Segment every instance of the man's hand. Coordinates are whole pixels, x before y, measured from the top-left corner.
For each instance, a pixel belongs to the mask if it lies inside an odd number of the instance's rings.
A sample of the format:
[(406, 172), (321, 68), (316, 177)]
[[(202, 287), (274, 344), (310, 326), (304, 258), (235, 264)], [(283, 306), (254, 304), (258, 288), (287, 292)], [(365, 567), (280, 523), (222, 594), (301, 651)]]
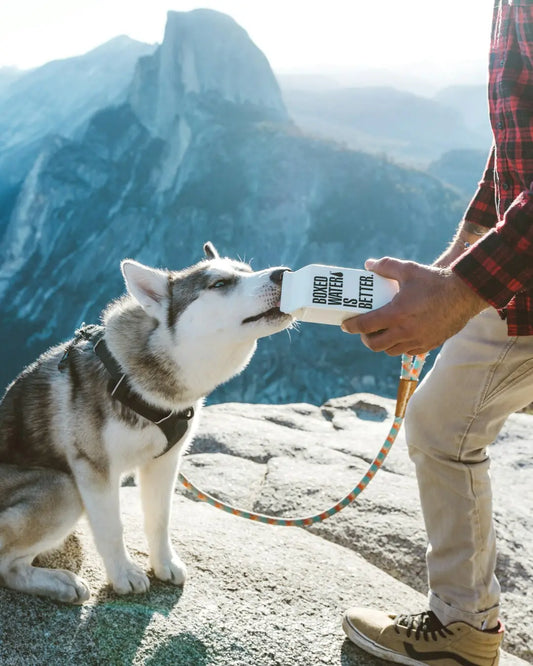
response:
[(405, 353), (412, 355), (424, 353), (436, 347), (463, 328), (469, 320), (488, 306), (487, 302), (479, 296), (448, 268), (437, 268), (391, 258), (385, 258), (378, 260), (367, 260), (365, 268), (385, 277), (397, 280), (401, 289), (390, 303), (374, 311), (346, 320), (341, 327), (348, 333), (359, 333), (364, 344), (373, 351), (383, 351), (393, 356)]

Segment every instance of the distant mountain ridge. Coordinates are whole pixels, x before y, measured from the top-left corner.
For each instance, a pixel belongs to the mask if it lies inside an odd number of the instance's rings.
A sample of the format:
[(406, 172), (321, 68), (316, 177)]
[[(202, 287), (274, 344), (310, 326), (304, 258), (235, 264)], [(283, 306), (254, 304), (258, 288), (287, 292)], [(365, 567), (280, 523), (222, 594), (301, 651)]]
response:
[(486, 146), (483, 146), (487, 153), (492, 141), (492, 136), (490, 127), (488, 105), (488, 93), (487, 84), (482, 85), (459, 85), (451, 86), (441, 89), (434, 97), (435, 100), (455, 110), (460, 113), (469, 128), (486, 138), (487, 142)]
[[(21, 179), (39, 153), (41, 143), (47, 136), (57, 134), (70, 138), (98, 109), (124, 100), (136, 64), (140, 56), (151, 53), (156, 47), (133, 40), (126, 36), (119, 36), (82, 56), (52, 62), (27, 72), (0, 70), (0, 182), (12, 186)], [(2, 86), (2, 71), (5, 78)]]
[[(212, 10), (169, 13), (163, 43), (138, 59), (121, 97), (98, 109), (69, 136), (48, 137), (17, 190), (12, 193), (0, 250), (0, 338), (3, 344), (2, 380), (3, 384), (50, 344), (69, 337), (81, 321), (94, 322), (107, 302), (124, 291), (118, 264), (126, 255), (153, 265), (181, 268), (200, 259), (202, 243), (212, 239), (223, 254), (251, 259), (255, 268), (283, 264), (296, 268), (311, 261), (360, 267), (367, 256), (390, 253), (430, 262), (450, 236), (462, 212), (461, 198), (430, 175), (396, 165), (387, 160), (309, 137), (296, 127), (286, 110), (278, 83), (265, 57), (233, 19)], [(370, 354), (358, 341), (333, 327), (302, 325), (300, 332), (263, 342), (248, 371), (215, 394), (215, 399), (316, 402), (360, 388), (389, 392), (395, 389), (397, 361)], [(6, 151), (0, 150), (0, 164)]]
[(437, 159), (446, 151), (468, 149), (488, 151), (491, 140), (487, 112), (483, 113), (483, 104), (487, 107), (486, 94), (481, 94), (482, 87), (467, 87), (459, 86), (441, 91), (433, 99), (389, 87), (370, 86), (349, 88), (331, 87), (319, 88), (311, 82), (308, 89), (283, 87), (283, 95), (290, 115), (301, 128), (322, 137), (336, 140), (355, 150), (361, 150), (375, 154), (387, 154), (399, 161), (424, 166)]
[(0, 67), (0, 94), (4, 94), (4, 91), (18, 78), (23, 75), (23, 71), (13, 67)]
[(429, 165), (427, 171), (431, 174), (453, 187), (461, 194), (465, 197), (465, 204), (470, 201), (476, 190), (479, 182), (484, 171), (488, 156), (485, 151), (477, 150), (453, 150), (445, 153), (437, 160), (436, 160)]

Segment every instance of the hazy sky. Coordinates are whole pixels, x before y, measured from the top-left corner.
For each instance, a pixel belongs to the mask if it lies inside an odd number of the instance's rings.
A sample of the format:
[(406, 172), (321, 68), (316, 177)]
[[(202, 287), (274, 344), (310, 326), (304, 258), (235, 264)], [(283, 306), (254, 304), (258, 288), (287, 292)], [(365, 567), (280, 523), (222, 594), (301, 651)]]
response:
[(136, 39), (152, 43), (162, 39), (167, 9), (184, 11), (198, 7), (209, 7), (230, 14), (249, 34), (266, 55), (276, 71), (317, 70), (333, 67), (368, 68), (427, 61), (445, 69), (467, 61), (486, 59), (493, 0), (220, 0), (193, 2), (185, 0), (0, 0), (0, 66), (13, 65), (23, 68), (32, 67), (54, 59), (67, 57), (85, 52), (119, 34), (127, 34)]

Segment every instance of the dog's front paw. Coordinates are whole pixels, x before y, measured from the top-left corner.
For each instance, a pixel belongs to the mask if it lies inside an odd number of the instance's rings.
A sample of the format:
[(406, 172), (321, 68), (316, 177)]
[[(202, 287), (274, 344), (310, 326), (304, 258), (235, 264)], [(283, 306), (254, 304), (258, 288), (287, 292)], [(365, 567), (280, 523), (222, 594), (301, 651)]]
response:
[(53, 575), (56, 579), (57, 583), (57, 588), (51, 596), (59, 601), (74, 604), (82, 604), (90, 598), (90, 591), (84, 580), (69, 571), (61, 570), (52, 570)]
[(116, 574), (110, 581), (115, 592), (119, 594), (144, 593), (148, 592), (150, 585), (148, 577), (142, 569), (133, 563), (130, 562), (127, 566)]
[(187, 573), (186, 565), (181, 561), (177, 555), (173, 555), (171, 559), (167, 561), (153, 564), (153, 568), (155, 576), (162, 581), (169, 582), (176, 585), (183, 585), (186, 579)]

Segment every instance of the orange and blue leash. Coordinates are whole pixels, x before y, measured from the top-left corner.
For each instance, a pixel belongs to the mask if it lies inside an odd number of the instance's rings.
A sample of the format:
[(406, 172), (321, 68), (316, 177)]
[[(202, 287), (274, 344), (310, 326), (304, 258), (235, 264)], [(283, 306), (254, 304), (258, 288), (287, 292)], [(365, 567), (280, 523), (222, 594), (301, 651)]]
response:
[(305, 527), (324, 520), (339, 512), (354, 501), (365, 489), (382, 466), (395, 441), (404, 419), (407, 404), (417, 385), (426, 355), (410, 356), (404, 354), (402, 358), (401, 371), (396, 404), (395, 417), (386, 440), (365, 474), (358, 483), (349, 493), (330, 508), (310, 516), (287, 518), (270, 516), (234, 507), (219, 500), (198, 488), (182, 473), (178, 473), (178, 479), (196, 498), (230, 514), (258, 522), (276, 526), (292, 526)]

